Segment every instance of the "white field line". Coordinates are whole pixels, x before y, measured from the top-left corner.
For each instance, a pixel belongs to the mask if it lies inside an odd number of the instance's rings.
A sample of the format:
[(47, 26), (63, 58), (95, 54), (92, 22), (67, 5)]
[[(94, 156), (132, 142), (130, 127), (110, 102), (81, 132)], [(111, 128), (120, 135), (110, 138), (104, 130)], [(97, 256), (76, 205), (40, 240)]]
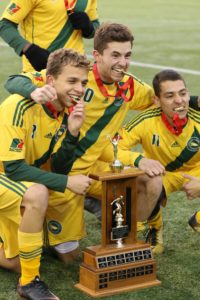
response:
[[(165, 66), (161, 65), (153, 64), (138, 62), (133, 62), (133, 60), (130, 64), (130, 65), (135, 66), (146, 68), (155, 69), (173, 69), (179, 72), (194, 75), (200, 75), (200, 71), (196, 70), (187, 69), (174, 67), (170, 66)], [(0, 46), (8, 47), (8, 45), (4, 43), (0, 42)], [(90, 58), (92, 58), (92, 56), (90, 55), (86, 55)]]

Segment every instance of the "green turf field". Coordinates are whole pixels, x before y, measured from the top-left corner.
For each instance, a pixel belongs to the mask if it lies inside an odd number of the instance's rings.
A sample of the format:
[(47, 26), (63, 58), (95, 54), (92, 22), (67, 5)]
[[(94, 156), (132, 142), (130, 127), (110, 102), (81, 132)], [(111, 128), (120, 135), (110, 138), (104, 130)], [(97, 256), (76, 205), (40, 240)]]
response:
[[(142, 0), (138, 1), (124, 0), (98, 0), (100, 20), (121, 22), (132, 28), (135, 36), (133, 55), (133, 62), (154, 65), (150, 68), (146, 65), (142, 67), (133, 65), (130, 71), (150, 84), (154, 74), (159, 70), (158, 65), (184, 69), (182, 72), (192, 95), (199, 95), (200, 73), (200, 38), (199, 34), (200, 22), (199, 14), (200, 8), (200, 0), (167, 0)], [(199, 279), (200, 259), (200, 235), (196, 234), (189, 228), (187, 221), (191, 214), (200, 207), (200, 200), (188, 201), (182, 192), (172, 194), (164, 211), (164, 225), (165, 253), (157, 258), (157, 276), (163, 282), (161, 286), (106, 298), (104, 299), (129, 300), (178, 300), (199, 300), (200, 283)], [(75, 289), (74, 285), (78, 280), (79, 263), (75, 263), (71, 266), (67, 267), (47, 254), (42, 263), (42, 278), (50, 285), (52, 290), (63, 300), (92, 299)], [(20, 60), (15, 54), (13, 50), (5, 46), (0, 39), (0, 101), (3, 101), (7, 94), (3, 88), (3, 84), (9, 75), (20, 72)], [(16, 300), (15, 290), (18, 276), (0, 269), (0, 300)], [(88, 236), (81, 243), (81, 248), (99, 243), (100, 239), (100, 226), (92, 215), (86, 214)], [(87, 53), (91, 53), (93, 43), (89, 40), (86, 44)], [(0, 13), (8, 1), (2, 0), (0, 4)]]

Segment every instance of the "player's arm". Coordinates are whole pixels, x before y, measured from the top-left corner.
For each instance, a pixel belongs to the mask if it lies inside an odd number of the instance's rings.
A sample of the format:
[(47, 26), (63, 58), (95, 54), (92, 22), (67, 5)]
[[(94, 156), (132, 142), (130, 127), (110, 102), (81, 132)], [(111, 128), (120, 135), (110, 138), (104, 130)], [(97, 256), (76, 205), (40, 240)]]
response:
[(16, 53), (20, 56), (23, 54), (23, 49), (28, 43), (28, 41), (21, 36), (18, 30), (18, 24), (4, 18), (1, 20), (0, 21), (0, 36), (10, 47), (14, 49)]
[(91, 0), (93, 1), (90, 1), (89, 5), (86, 10), (87, 11), (77, 12), (78, 11), (70, 12), (68, 15), (70, 21), (72, 25), (75, 30), (81, 30), (84, 38), (93, 38), (96, 30), (100, 24), (98, 19), (97, 8), (97, 1), (95, 0)]
[(66, 188), (70, 189), (73, 192), (81, 195), (85, 194), (88, 188), (92, 181), (91, 179), (86, 176), (82, 175), (69, 176), (55, 173), (48, 172), (27, 164), (24, 160), (16, 160), (14, 161), (4, 161), (3, 163), (5, 172), (7, 177), (14, 181), (28, 181), (43, 184), (48, 188), (52, 190), (60, 192), (64, 192)]
[(54, 148), (53, 154), (51, 158), (51, 168), (53, 172), (55, 172), (63, 174), (67, 174), (71, 170), (73, 163), (76, 159), (75, 150), (77, 146), (79, 137), (79, 131), (84, 121), (85, 117), (84, 106), (84, 102), (80, 100), (74, 107), (73, 111), (72, 111), (68, 117), (68, 129), (65, 136), (63, 140), (59, 139), (57, 143)]
[[(79, 134), (76, 138), (68, 131), (67, 130), (66, 134), (59, 147), (56, 145), (58, 148), (55, 153), (52, 154), (51, 159), (51, 170), (54, 172), (62, 174), (67, 174), (69, 173), (76, 158), (75, 151), (75, 150), (77, 146)], [(59, 146), (59, 141), (58, 144)]]
[(18, 25), (15, 23), (3, 18), (0, 22), (0, 35), (3, 40), (11, 47), (12, 47), (19, 56), (21, 56), (24, 54), (34, 68), (35, 70), (39, 71), (45, 68), (46, 68), (47, 61), (49, 54), (50, 54), (48, 50), (42, 48), (34, 44), (29, 43), (28, 41), (21, 36), (18, 30)]
[(159, 161), (152, 159), (144, 157), (143, 153), (130, 152), (132, 151), (130, 150), (138, 144), (141, 144), (143, 147), (142, 142), (145, 138), (146, 132), (146, 128), (148, 128), (148, 124), (146, 124), (142, 117), (142, 113), (140, 120), (137, 116), (126, 125), (122, 128), (119, 131), (119, 133), (121, 138), (119, 142), (119, 156), (118, 154), (119, 159), (123, 161), (123, 157), (128, 158), (130, 162), (130, 165), (137, 167), (148, 175), (151, 176), (155, 176), (160, 175), (165, 173), (165, 168)]
[(14, 160), (12, 161), (4, 161), (3, 164), (6, 176), (10, 179), (14, 181), (27, 181), (39, 183), (43, 184), (50, 189), (61, 192), (65, 191), (67, 185), (67, 181), (68, 177), (65, 175), (53, 173), (45, 171), (33, 166), (28, 165), (24, 160)]
[(42, 104), (46, 102), (56, 100), (57, 96), (55, 89), (49, 85), (45, 85), (45, 70), (39, 73), (33, 73), (31, 72), (25, 73), (18, 75), (11, 75), (8, 79), (4, 86), (7, 91), (12, 94), (19, 94), (26, 98), (31, 99), (38, 103)]

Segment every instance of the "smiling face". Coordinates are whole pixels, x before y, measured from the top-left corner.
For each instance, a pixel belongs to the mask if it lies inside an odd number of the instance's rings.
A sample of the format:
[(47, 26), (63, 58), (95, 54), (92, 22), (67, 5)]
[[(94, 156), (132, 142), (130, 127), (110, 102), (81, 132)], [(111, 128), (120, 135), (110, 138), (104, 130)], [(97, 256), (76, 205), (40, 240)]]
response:
[(100, 77), (103, 81), (108, 83), (120, 81), (123, 77), (123, 73), (118, 70), (127, 71), (128, 67), (129, 67), (131, 58), (132, 50), (131, 42), (127, 41), (128, 42), (112, 42), (108, 43), (107, 48), (103, 50), (103, 53), (101, 54), (96, 50), (94, 50), (93, 54), (96, 62)]
[(87, 68), (75, 67), (71, 65), (67, 65), (62, 68), (62, 70), (58, 76), (48, 75), (47, 78), (47, 83), (53, 86), (55, 89), (57, 93), (57, 99), (54, 103), (58, 111), (62, 111), (65, 107), (70, 107), (74, 105), (73, 98), (73, 97), (79, 99), (83, 96), (85, 92), (85, 88), (88, 81), (88, 72)]
[(160, 92), (159, 97), (157, 96), (155, 97), (155, 101), (157, 105), (161, 107), (162, 110), (165, 114), (168, 120), (171, 124), (173, 124), (173, 120), (174, 114), (178, 114), (180, 119), (182, 119), (186, 117), (188, 111), (189, 101), (189, 94), (184, 82), (181, 80), (177, 80), (173, 81), (169, 80), (167, 80), (160, 83)]

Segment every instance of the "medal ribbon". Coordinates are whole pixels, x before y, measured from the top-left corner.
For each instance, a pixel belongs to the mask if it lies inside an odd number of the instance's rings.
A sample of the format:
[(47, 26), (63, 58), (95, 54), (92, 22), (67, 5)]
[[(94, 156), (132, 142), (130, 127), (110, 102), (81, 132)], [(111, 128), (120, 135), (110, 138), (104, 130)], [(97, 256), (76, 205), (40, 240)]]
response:
[(179, 135), (182, 133), (182, 129), (185, 124), (187, 123), (187, 117), (186, 117), (182, 119), (180, 119), (178, 113), (174, 114), (173, 120), (174, 126), (170, 124), (164, 112), (163, 111), (161, 116), (162, 120), (168, 129), (171, 133), (178, 136)]
[(53, 115), (55, 119), (58, 119), (58, 113), (53, 104), (49, 101), (45, 103), (45, 105), (52, 114)]
[[(134, 84), (133, 77), (130, 76), (126, 82), (122, 85), (118, 84), (120, 83), (115, 82), (115, 84), (117, 88), (117, 93), (114, 95), (109, 95), (101, 79), (97, 68), (97, 64), (95, 62), (93, 66), (93, 71), (96, 82), (100, 90), (105, 97), (122, 97), (125, 102), (127, 102), (131, 100), (134, 94)], [(125, 92), (129, 87), (130, 94), (129, 99), (127, 96), (126, 98)]]
[(72, 13), (76, 2), (76, 0), (74, 0), (70, 3), (72, 4), (69, 4), (68, 0), (64, 0), (65, 7), (67, 12), (70, 13)]

